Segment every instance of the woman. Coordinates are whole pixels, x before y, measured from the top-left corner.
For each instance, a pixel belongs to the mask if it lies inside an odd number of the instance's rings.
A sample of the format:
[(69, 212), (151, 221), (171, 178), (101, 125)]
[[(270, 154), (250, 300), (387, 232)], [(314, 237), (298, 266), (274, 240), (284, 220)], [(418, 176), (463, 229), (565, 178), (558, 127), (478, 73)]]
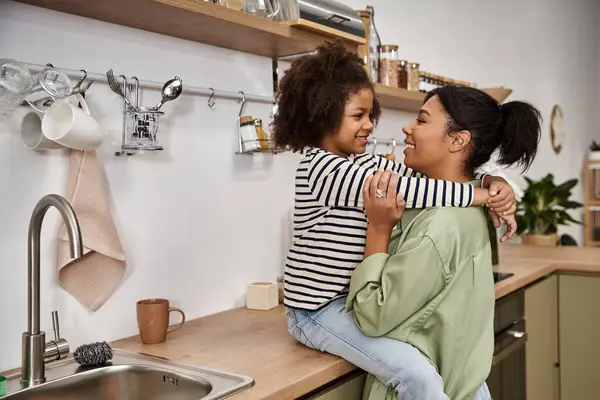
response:
[[(344, 311), (352, 272), (363, 259), (366, 240), (367, 221), (362, 202), (363, 181), (379, 169), (398, 171), (400, 176), (398, 186), (407, 202), (406, 208), (451, 207), (467, 207), (475, 204), (482, 205), (490, 195), (489, 207), (496, 213), (508, 212), (514, 214), (514, 193), (508, 185), (486, 177), (485, 182), (490, 181), (489, 191), (450, 181), (431, 180), (404, 166), (364, 151), (381, 111), (372, 83), (367, 74), (361, 59), (338, 43), (320, 46), (316, 53), (297, 59), (283, 77), (277, 97), (278, 111), (273, 124), (273, 133), (277, 147), (305, 153), (296, 170), (294, 212), (294, 239), (286, 258), (284, 290), (287, 322), (290, 333), (300, 342), (309, 347), (339, 356), (396, 388), (400, 400), (449, 400), (443, 390), (442, 379), (426, 358), (414, 347), (394, 339), (366, 337), (358, 328), (352, 315)], [(511, 218), (501, 214), (506, 221)]]
[[(356, 323), (365, 335), (395, 339), (410, 344), (419, 350), (439, 372), (444, 382), (444, 391), (452, 400), (473, 399), (491, 399), (484, 381), (490, 372), (494, 344), (493, 321), (495, 299), (489, 238), (484, 211), (479, 207), (414, 209), (404, 212), (402, 199), (396, 198), (397, 179), (389, 172), (379, 172), (365, 183), (363, 191), (365, 210), (369, 221), (364, 261), (353, 272), (346, 308), (353, 311)], [(499, 162), (506, 165), (521, 164), (527, 169), (535, 157), (540, 135), (540, 112), (531, 105), (521, 102), (511, 102), (501, 105), (484, 92), (471, 88), (446, 86), (430, 92), (415, 121), (402, 129), (406, 135), (405, 165), (431, 178), (465, 182), (473, 181), (474, 170), (487, 162), (495, 151), (499, 151)], [(394, 391), (370, 375), (364, 397), (374, 400), (395, 398)]]

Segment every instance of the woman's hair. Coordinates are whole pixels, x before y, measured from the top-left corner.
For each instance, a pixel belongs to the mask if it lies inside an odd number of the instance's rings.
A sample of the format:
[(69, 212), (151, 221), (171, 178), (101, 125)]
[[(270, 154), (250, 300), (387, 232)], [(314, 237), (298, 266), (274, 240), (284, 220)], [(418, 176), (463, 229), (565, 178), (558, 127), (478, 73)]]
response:
[[(347, 51), (341, 42), (319, 45), (316, 53), (304, 56), (294, 61), (281, 80), (279, 90), (276, 96), (277, 110), (272, 126), (276, 148), (288, 148), (294, 152), (301, 151), (306, 147), (318, 147), (324, 136), (337, 130), (342, 122), (346, 104), (350, 96), (364, 88), (375, 91), (360, 57)], [(371, 119), (376, 124), (380, 115), (379, 101), (374, 97)]]
[(516, 101), (500, 104), (489, 95), (477, 89), (468, 87), (446, 86), (430, 91), (425, 98), (425, 102), (436, 94), (449, 117), (447, 127), (448, 133), (468, 130), (471, 134), (471, 150), (466, 161), (466, 169), (470, 174), (482, 165), (489, 161), (494, 151), (498, 150), (498, 163), (505, 165), (522, 165), (524, 171), (528, 169), (535, 157), (540, 137), (541, 114), (538, 109), (526, 102)]

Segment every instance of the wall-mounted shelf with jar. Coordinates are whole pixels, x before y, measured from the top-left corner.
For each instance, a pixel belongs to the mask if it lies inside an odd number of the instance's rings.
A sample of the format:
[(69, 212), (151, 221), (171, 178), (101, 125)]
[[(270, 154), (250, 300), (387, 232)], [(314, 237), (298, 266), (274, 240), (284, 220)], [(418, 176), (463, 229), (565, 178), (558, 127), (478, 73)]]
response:
[[(406, 111), (417, 111), (423, 103), (427, 92), (436, 87), (447, 85), (474, 86), (470, 83), (427, 72), (421, 70), (418, 62), (402, 59), (402, 53), (397, 44), (383, 44), (375, 26), (375, 10), (371, 5), (364, 10), (356, 10), (362, 21), (364, 27), (367, 43), (358, 47), (358, 54), (365, 63), (365, 68), (376, 87), (376, 93), (383, 108), (387, 108)], [(503, 102), (513, 91), (503, 87), (494, 87), (481, 89), (499, 102)]]
[(408, 111), (417, 111), (422, 105), (425, 97), (425, 93), (387, 86), (382, 84), (376, 84), (376, 94), (380, 102), (380, 105), (385, 108)]
[(258, 55), (276, 58), (313, 51), (315, 47), (331, 39), (341, 39), (350, 51), (356, 51), (358, 46), (365, 43), (365, 39), (333, 29), (322, 30), (314, 29), (313, 24), (296, 21), (289, 23), (275, 21), (200, 0), (109, 0), (99, 1), (77, 0), (16, 0), (23, 3), (101, 21), (230, 49)]
[(366, 39), (349, 33), (345, 32), (311, 21), (303, 19), (296, 20), (286, 21), (282, 23), (296, 29), (314, 33), (320, 36), (323, 36), (332, 40), (340, 39), (344, 40), (349, 44), (353, 44), (357, 46), (366, 44)]
[[(418, 111), (422, 105), (426, 95), (426, 93), (399, 88), (387, 86), (380, 84), (376, 84), (376, 93), (379, 99), (381, 106), (385, 108), (408, 111)], [(512, 93), (512, 89), (502, 88), (483, 88), (481, 90), (487, 93), (501, 103)]]
[(495, 99), (499, 102), (501, 103), (505, 101), (510, 95), (512, 93), (512, 89), (510, 89), (502, 87), (493, 87), (491, 88), (482, 88), (481, 90), (485, 92)]

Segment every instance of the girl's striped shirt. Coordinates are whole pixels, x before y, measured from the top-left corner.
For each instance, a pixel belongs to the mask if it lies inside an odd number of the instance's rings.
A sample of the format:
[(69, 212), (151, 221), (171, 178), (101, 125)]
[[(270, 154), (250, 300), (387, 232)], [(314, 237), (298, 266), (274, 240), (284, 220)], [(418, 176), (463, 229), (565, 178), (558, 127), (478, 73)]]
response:
[[(295, 182), (294, 233), (293, 243), (288, 253), (285, 269), (284, 289), (286, 306), (309, 310), (318, 309), (333, 299), (347, 294), (352, 271), (363, 259), (366, 240), (367, 220), (363, 207), (362, 196), (363, 184), (367, 177), (380, 169), (397, 171), (399, 175), (398, 191), (403, 194), (407, 208), (424, 208), (442, 206), (469, 207), (472, 203), (474, 192), (473, 185), (427, 178), (400, 163), (395, 163), (379, 156), (367, 153), (345, 159), (319, 148), (313, 148), (308, 151), (297, 167)], [(481, 179), (483, 175), (478, 175), (475, 179)]]

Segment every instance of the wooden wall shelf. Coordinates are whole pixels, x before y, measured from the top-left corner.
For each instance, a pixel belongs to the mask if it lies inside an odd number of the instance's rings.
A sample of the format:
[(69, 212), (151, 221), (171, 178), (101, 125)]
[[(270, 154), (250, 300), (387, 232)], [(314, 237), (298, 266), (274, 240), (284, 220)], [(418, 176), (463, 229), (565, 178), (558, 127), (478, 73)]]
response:
[(482, 88), (481, 90), (485, 92), (501, 103), (503, 102), (509, 97), (512, 92), (512, 90), (507, 88), (499, 87), (495, 87), (493, 88)]
[[(341, 39), (350, 51), (357, 51), (358, 46), (366, 43), (366, 39), (304, 20), (290, 21), (281, 23), (258, 17), (200, 0), (105, 0), (101, 1), (79, 0), (15, 0), (23, 3), (96, 20), (202, 43), (262, 56), (277, 58), (311, 52), (319, 45), (328, 40)], [(393, 88), (377, 84), (376, 88), (382, 107), (407, 111), (418, 111), (426, 94), (398, 88)], [(484, 90), (502, 103), (513, 91), (503, 88), (489, 88)]]
[[(418, 111), (423, 103), (426, 95), (425, 93), (410, 91), (405, 89), (389, 87), (381, 84), (376, 84), (376, 93), (383, 108), (387, 108), (406, 111)], [(501, 103), (512, 93), (512, 89), (500, 88), (485, 88), (481, 90), (487, 93)]]
[[(23, 3), (92, 19), (216, 46), (252, 54), (275, 58), (313, 51), (315, 47), (335, 37), (336, 30), (330, 29), (326, 32), (319, 32), (312, 27), (297, 21), (293, 24), (281, 23), (254, 16), (200, 0), (104, 0), (100, 1), (80, 0), (16, 0)], [(364, 43), (364, 39), (340, 31), (339, 37), (351, 51), (356, 51), (358, 45)]]
[(346, 41), (351, 44), (360, 45), (366, 45), (368, 41), (364, 38), (331, 28), (327, 26), (316, 23), (315, 22), (303, 19), (297, 19), (299, 20), (286, 21), (282, 23), (294, 28), (311, 32), (333, 39), (341, 39)]
[(408, 111), (418, 111), (423, 103), (425, 97), (425, 93), (411, 91), (404, 89), (391, 87), (379, 84), (376, 84), (376, 94), (380, 102), (381, 107), (386, 108)]

